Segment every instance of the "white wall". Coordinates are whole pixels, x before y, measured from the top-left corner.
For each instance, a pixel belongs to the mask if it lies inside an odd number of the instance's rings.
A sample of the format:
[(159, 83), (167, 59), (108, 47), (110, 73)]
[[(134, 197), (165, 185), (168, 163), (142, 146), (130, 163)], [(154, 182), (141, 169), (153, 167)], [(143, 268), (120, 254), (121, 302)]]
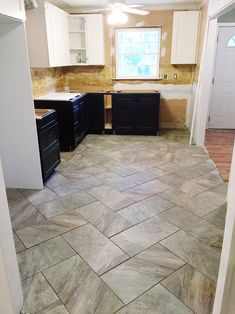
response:
[(6, 185), (7, 187), (16, 188), (43, 188), (40, 161), (38, 143), (32, 96), (31, 82), (27, 51), (24, 23), (13, 21), (9, 22), (6, 18), (1, 18), (0, 23), (0, 117), (0, 154), (2, 161)]
[(23, 298), (21, 285), (17, 261), (13, 237), (11, 224), (4, 183), (3, 175), (2, 171), (1, 160), (0, 161), (0, 314), (15, 314), (19, 313), (22, 307), (23, 302)]
[(234, 296), (235, 288), (235, 278), (234, 274), (235, 270), (235, 209), (234, 211), (235, 205), (235, 148), (234, 148), (228, 190), (228, 194), (227, 199), (228, 203), (226, 220), (225, 229), (221, 259), (215, 300), (213, 314), (234, 314), (235, 308), (235, 300)]

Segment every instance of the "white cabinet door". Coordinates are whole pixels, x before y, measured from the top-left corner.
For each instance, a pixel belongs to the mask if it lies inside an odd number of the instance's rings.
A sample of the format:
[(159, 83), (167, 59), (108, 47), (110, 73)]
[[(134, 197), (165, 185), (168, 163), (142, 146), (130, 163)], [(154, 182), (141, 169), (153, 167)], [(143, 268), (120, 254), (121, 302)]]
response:
[(51, 42), (52, 46), (53, 54), (54, 58), (53, 59), (53, 66), (69, 65), (70, 63), (69, 46), (68, 23), (68, 13), (52, 5), (50, 5), (50, 25), (51, 29), (50, 36), (48, 36), (48, 41)]
[(23, 0), (1, 0), (0, 3), (0, 14), (13, 18), (20, 19), (18, 20), (23, 20), (25, 19), (25, 15), (24, 4)]
[(34, 10), (27, 11), (26, 29), (30, 62), (31, 67), (46, 67), (65, 66), (70, 64), (69, 49), (68, 19), (68, 14), (64, 11), (58, 8), (46, 1), (39, 1), (39, 7)]
[(86, 16), (86, 20), (87, 48), (87, 59), (88, 57), (87, 63), (91, 65), (104, 65), (105, 63), (105, 57), (104, 32), (104, 28), (103, 15), (101, 14), (91, 14), (93, 15), (88, 15)]
[(199, 11), (174, 11), (173, 28), (172, 41), (171, 60), (171, 64), (196, 64), (197, 50), (198, 33), (198, 29), (200, 13)]
[(71, 64), (76, 65), (105, 65), (104, 31), (103, 14), (87, 14), (85, 15), (71, 15), (69, 18), (69, 27), (70, 49), (70, 54)]

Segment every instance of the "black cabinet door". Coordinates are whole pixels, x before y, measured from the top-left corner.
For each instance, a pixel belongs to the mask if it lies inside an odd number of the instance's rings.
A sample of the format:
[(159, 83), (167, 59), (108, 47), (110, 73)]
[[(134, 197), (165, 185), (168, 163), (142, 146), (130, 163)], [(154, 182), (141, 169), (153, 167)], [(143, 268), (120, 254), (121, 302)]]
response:
[(104, 129), (104, 95), (101, 93), (91, 93), (87, 95), (88, 112), (89, 120), (89, 133), (94, 134), (102, 134)]
[(116, 134), (123, 134), (156, 135), (158, 130), (159, 112), (159, 94), (129, 93), (124, 94), (113, 94), (113, 129)]
[(159, 118), (159, 98), (158, 94), (139, 94), (138, 97), (137, 105), (136, 124), (137, 134), (156, 135), (158, 130)]
[(80, 103), (80, 110), (79, 110), (81, 125), (81, 138), (82, 140), (87, 133), (89, 128), (89, 124), (88, 107), (87, 98), (85, 97), (83, 97), (82, 101)]
[(113, 130), (114, 130), (116, 134), (136, 134), (136, 121), (138, 113), (137, 101), (137, 97), (135, 95), (131, 94), (114, 94), (112, 98), (112, 112)]
[(58, 126), (57, 119), (55, 111), (52, 111), (40, 120), (36, 120), (37, 126), (38, 137), (40, 154), (43, 182), (45, 182), (54, 171), (60, 162), (60, 149), (59, 145)]

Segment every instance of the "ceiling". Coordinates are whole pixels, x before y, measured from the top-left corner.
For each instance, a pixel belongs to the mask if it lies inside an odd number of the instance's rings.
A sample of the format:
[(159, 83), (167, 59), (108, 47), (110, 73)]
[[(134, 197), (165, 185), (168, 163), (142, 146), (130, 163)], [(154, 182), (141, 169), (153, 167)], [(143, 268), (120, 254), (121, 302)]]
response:
[(202, 1), (203, 0), (124, 0), (96, 0), (48, 0), (49, 2), (72, 13), (77, 12), (88, 9), (93, 9), (106, 7), (108, 3), (119, 2), (123, 2), (127, 4), (141, 4), (145, 8), (150, 10), (159, 9), (157, 10), (168, 9), (198, 9)]

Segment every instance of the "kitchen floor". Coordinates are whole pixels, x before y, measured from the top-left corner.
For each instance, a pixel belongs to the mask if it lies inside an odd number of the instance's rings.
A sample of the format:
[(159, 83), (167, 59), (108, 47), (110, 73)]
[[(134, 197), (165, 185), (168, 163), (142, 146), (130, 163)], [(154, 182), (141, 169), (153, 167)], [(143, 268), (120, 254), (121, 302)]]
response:
[(125, 314), (151, 313), (164, 314), (212, 313), (221, 250), (226, 209), (226, 187), (212, 161), (203, 148), (188, 145), (188, 134), (183, 132), (164, 132), (159, 137), (136, 136), (88, 135), (75, 152), (61, 154), (63, 159), (55, 174), (47, 183), (44, 190), (7, 190), (24, 295), (24, 305), (22, 313), (53, 314), (110, 314), (114, 313)]

